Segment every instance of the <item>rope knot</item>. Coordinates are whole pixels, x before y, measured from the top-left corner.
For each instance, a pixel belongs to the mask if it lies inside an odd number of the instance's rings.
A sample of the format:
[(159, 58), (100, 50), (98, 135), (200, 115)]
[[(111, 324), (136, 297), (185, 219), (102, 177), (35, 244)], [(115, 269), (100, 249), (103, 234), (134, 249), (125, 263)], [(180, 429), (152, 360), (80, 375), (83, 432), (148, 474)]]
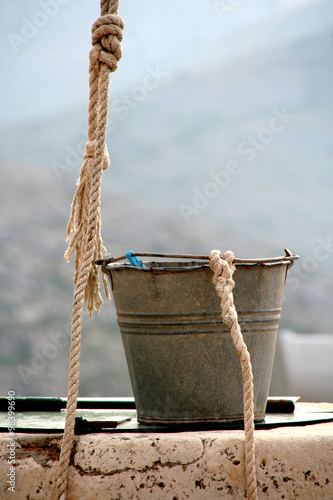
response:
[(219, 286), (223, 286), (229, 285), (232, 291), (234, 283), (232, 279), (233, 272), (235, 271), (234, 256), (233, 251), (226, 251), (221, 258), (221, 252), (218, 250), (211, 250), (209, 257), (209, 261), (210, 267), (214, 274), (213, 278), (213, 282), (216, 286), (219, 282)]
[(223, 264), (221, 258), (221, 252), (218, 250), (213, 250), (210, 252), (209, 259), (209, 263), (210, 267), (214, 274), (213, 282), (216, 284), (214, 281), (216, 277), (221, 275), (223, 270)]
[(114, 72), (118, 66), (118, 62), (122, 56), (122, 48), (121, 43), (123, 36), (124, 23), (122, 19), (119, 15), (111, 14), (110, 14), (99, 17), (92, 26), (92, 42), (93, 48), (91, 52), (91, 57), (94, 63), (95, 62), (99, 61), (106, 64), (109, 68), (110, 72)]
[[(94, 158), (96, 146), (96, 140), (92, 140), (87, 142), (85, 148), (84, 154), (84, 158), (85, 160), (89, 158)], [(103, 170), (106, 170), (110, 165), (110, 161), (109, 156), (106, 145), (105, 147), (104, 154), (102, 162), (102, 166)]]
[(228, 250), (223, 254), (222, 259), (227, 262), (228, 265), (232, 273), (234, 272), (236, 268), (234, 262), (234, 255), (232, 251)]

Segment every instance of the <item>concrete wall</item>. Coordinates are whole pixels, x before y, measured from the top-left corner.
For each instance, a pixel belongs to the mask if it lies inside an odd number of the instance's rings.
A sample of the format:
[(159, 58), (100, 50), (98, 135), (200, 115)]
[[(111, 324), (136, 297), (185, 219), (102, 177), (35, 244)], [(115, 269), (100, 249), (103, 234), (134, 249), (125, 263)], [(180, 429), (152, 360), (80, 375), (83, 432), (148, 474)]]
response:
[[(244, 436), (242, 431), (211, 431), (155, 434), (93, 434), (77, 436), (69, 473), (69, 500), (97, 500), (160, 499), (176, 500), (189, 499), (211, 500), (225, 498), (245, 499), (244, 448)], [(333, 422), (299, 427), (288, 427), (276, 429), (255, 431), (257, 475), (259, 499), (322, 499), (331, 500), (333, 496)], [(13, 499), (46, 500), (51, 499), (54, 486), (54, 476), (59, 457), (61, 436), (19, 434), (15, 435), (15, 493), (8, 491), (7, 479), (10, 437), (2, 433), (0, 444), (1, 499)], [(318, 408), (333, 411), (333, 404)]]

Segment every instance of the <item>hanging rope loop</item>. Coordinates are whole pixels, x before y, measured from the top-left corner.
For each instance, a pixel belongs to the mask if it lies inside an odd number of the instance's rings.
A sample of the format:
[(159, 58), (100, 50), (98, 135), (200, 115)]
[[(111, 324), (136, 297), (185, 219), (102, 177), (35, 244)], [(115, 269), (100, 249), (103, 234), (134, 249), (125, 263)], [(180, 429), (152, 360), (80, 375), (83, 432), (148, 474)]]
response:
[(113, 72), (118, 68), (118, 63), (122, 56), (122, 48), (121, 43), (123, 36), (124, 23), (121, 16), (109, 14), (98, 18), (92, 26), (92, 43), (93, 47), (90, 54), (92, 64), (94, 64), (98, 61), (106, 64), (111, 72)]
[(232, 291), (235, 285), (233, 278), (233, 274), (236, 269), (234, 261), (234, 255), (232, 251), (225, 252), (222, 257), (220, 250), (213, 250), (210, 254), (209, 259), (210, 267), (214, 274), (212, 280), (217, 293), (221, 300), (222, 320), (226, 324), (230, 331), (233, 342), (239, 357), (242, 371), (243, 387), (244, 424), (245, 434), (245, 467), (247, 486), (247, 498), (250, 500), (257, 500), (256, 477), (255, 451), (254, 432), (254, 408), (253, 377), (250, 356), (243, 338), (239, 324)]

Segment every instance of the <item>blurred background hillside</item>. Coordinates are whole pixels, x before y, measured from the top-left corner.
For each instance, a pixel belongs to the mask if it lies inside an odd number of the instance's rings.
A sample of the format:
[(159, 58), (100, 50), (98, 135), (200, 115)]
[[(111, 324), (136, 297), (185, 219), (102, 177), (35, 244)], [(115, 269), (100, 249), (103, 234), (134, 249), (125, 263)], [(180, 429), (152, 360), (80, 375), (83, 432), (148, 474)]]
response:
[[(111, 75), (108, 145), (112, 165), (103, 175), (102, 198), (102, 235), (109, 254), (122, 254), (127, 250), (209, 253), (212, 248), (232, 249), (236, 256), (245, 258), (281, 255), (286, 247), (302, 257), (288, 274), (280, 328), (308, 334), (332, 333), (333, 263), (332, 194), (333, 2), (297, 0), (233, 2), (214, 0), (171, 0), (163, 2), (120, 0), (120, 12), (125, 22), (123, 56), (116, 73)], [(18, 396), (63, 396), (67, 393), (69, 326), (71, 318), (73, 264), (64, 262), (66, 227), (86, 138), (88, 87), (88, 57), (91, 25), (99, 14), (99, 0), (43, 0), (24, 2), (0, 1), (0, 63), (1, 67), (0, 126), (0, 182), (1, 202), (0, 225), (0, 394), (14, 388)], [(124, 396), (132, 394), (113, 304), (106, 303), (100, 315), (84, 320), (80, 386), (80, 396)]]

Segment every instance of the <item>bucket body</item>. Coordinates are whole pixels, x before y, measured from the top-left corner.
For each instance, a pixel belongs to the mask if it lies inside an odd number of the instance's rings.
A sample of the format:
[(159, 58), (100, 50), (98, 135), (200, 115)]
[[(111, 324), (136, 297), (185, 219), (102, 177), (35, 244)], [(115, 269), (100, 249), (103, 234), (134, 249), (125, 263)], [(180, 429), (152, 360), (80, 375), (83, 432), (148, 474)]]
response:
[[(243, 391), (240, 361), (228, 329), (222, 322), (220, 302), (212, 282), (213, 274), (208, 265), (195, 262), (145, 262), (146, 269), (124, 264), (110, 264), (104, 267), (110, 279), (137, 409), (137, 416), (140, 423), (157, 424), (206, 423), (210, 422), (223, 423), (243, 420)], [(234, 300), (243, 336), (250, 354), (254, 379), (254, 413), (257, 421), (264, 418), (272, 370), (278, 325), (288, 262), (248, 265), (238, 264), (234, 276)]]

